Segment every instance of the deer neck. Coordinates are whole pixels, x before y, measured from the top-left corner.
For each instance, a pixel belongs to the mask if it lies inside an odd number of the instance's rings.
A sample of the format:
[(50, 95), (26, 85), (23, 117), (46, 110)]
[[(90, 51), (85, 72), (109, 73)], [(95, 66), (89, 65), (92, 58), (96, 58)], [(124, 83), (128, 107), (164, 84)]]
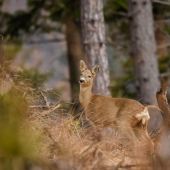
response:
[(86, 105), (91, 99), (92, 95), (93, 95), (91, 91), (92, 91), (92, 85), (88, 86), (84, 86), (80, 85), (80, 91), (79, 98), (80, 102), (82, 105)]

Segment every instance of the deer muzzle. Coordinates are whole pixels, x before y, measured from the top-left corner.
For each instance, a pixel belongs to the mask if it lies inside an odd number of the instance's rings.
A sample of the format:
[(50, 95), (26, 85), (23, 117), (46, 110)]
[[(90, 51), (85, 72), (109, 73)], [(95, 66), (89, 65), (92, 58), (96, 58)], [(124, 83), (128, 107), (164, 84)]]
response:
[(80, 78), (79, 82), (82, 84), (83, 83), (85, 83), (85, 79), (84, 78)]

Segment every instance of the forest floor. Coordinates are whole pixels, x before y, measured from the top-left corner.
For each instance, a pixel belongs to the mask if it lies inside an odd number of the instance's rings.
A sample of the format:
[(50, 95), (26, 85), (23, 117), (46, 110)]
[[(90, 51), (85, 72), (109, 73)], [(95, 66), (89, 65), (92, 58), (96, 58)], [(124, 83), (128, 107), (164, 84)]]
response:
[(66, 114), (62, 113), (61, 105), (59, 104), (56, 106), (58, 107), (55, 111), (51, 108), (52, 112), (46, 111), (49, 114), (42, 114), (41, 112), (39, 116), (31, 120), (31, 124), (36, 122), (36, 126), (41, 127), (42, 131), (45, 130), (44, 138), (41, 150), (43, 157), (48, 160), (56, 163), (60, 170), (64, 170), (69, 168), (74, 169), (109, 169), (128, 169), (130, 170), (137, 169), (137, 164), (141, 166), (147, 170), (146, 165), (149, 169), (149, 162), (145, 156), (140, 152), (144, 147), (143, 141), (138, 141), (139, 146), (135, 148), (138, 149), (134, 154), (132, 151), (134, 147), (128, 139), (124, 138), (122, 134), (117, 130), (109, 128), (105, 129), (101, 132), (97, 132), (94, 127), (81, 127), (81, 118), (75, 120), (71, 115), (73, 114)]
[[(126, 169), (132, 170), (137, 169), (140, 165), (141, 169), (146, 169), (150, 167), (148, 163), (149, 161), (144, 153), (145, 144), (138, 140), (138, 145), (135, 152), (133, 151), (134, 147), (131, 141), (127, 139), (117, 130), (108, 128), (98, 133), (92, 126), (86, 126), (81, 123), (85, 121), (82, 117), (76, 118), (72, 116), (74, 111), (73, 108), (68, 111), (64, 110), (65, 103), (58, 102), (52, 105), (50, 105), (46, 96), (46, 91), (41, 88), (32, 88), (21, 80), (14, 76), (13, 77), (4, 70), (4, 68), (0, 68), (1, 73), (0, 80), (0, 105), (1, 109), (0, 116), (0, 135), (2, 140), (0, 142), (0, 169), (35, 170), (35, 169), (46, 170), (89, 170), (96, 169), (101, 170), (105, 169), (109, 170)], [(82, 115), (81, 111), (78, 115)]]

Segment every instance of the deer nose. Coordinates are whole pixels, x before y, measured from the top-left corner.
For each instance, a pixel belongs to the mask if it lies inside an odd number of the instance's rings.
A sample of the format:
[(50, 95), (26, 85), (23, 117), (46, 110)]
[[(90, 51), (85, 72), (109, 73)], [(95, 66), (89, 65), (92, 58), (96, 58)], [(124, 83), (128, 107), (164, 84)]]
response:
[(86, 82), (82, 79), (81, 78), (79, 82), (81, 83)]

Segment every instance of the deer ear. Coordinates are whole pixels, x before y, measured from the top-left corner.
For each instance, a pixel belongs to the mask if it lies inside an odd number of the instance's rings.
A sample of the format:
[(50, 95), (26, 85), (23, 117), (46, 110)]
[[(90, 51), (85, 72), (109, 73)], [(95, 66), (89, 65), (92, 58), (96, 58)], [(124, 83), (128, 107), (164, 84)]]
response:
[(83, 60), (80, 60), (80, 70), (81, 72), (87, 70), (87, 67)]
[(99, 64), (97, 64), (94, 66), (93, 67), (91, 71), (93, 75), (96, 75), (99, 70)]

